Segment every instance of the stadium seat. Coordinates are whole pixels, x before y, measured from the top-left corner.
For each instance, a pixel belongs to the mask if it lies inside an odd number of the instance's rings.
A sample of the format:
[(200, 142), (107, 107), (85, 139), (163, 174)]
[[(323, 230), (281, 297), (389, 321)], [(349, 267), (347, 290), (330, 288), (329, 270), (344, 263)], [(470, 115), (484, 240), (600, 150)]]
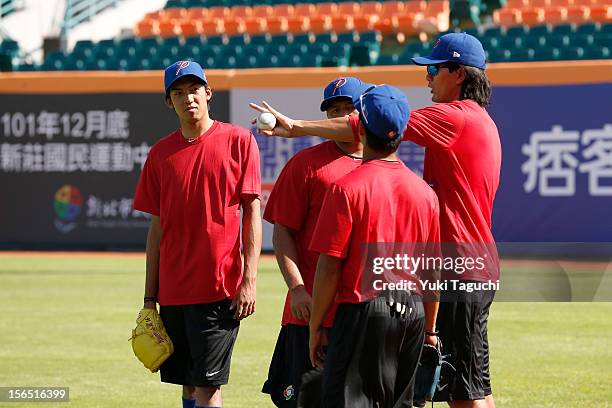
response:
[(528, 35), (528, 27), (527, 27), (523, 25), (518, 25), (516, 26), (507, 28), (506, 31), (505, 35), (509, 37), (520, 37), (522, 38)]
[(523, 25), (530, 26), (534, 26), (542, 24), (544, 21), (544, 9), (537, 7), (532, 7), (530, 8), (525, 8), (521, 10), (521, 21)]
[(252, 17), (256, 17), (266, 19), (276, 14), (274, 8), (268, 5), (264, 5), (260, 4), (258, 5), (254, 5), (252, 8)]
[(560, 53), (559, 58), (563, 60), (578, 60), (582, 59), (584, 55), (584, 51), (583, 48), (579, 47), (568, 47), (560, 49)]
[(526, 48), (538, 49), (542, 47), (546, 46), (546, 36), (540, 35), (536, 35), (530, 34), (523, 39), (523, 46), (528, 47)]
[(612, 22), (612, 4), (598, 4), (590, 7), (590, 20), (594, 22), (607, 23)]
[(391, 54), (389, 55), (380, 55), (376, 61), (376, 65), (382, 65), (380, 66), (391, 65), (398, 65), (399, 63), (399, 55), (397, 54)]
[(555, 26), (554, 26), (552, 30), (552, 34), (557, 35), (572, 35), (574, 32), (574, 26), (571, 24), (560, 24)]
[(338, 4), (337, 14), (341, 15), (352, 16), (359, 15), (361, 12), (361, 6), (359, 2), (353, 1), (345, 1), (347, 2), (342, 2)]
[(331, 28), (331, 20), (329, 16), (325, 15), (314, 15), (309, 18), (309, 31), (315, 34), (323, 33), (329, 31)]
[(579, 47), (585, 49), (585, 50), (593, 46), (594, 46), (594, 36), (591, 34), (575, 34), (569, 37), (569, 45), (572, 47)]
[(611, 58), (610, 48), (603, 46), (593, 46), (595, 47), (590, 47), (586, 49), (584, 55), (584, 59), (607, 59)]
[(354, 28), (353, 17), (349, 15), (339, 14), (341, 15), (336, 15), (331, 17), (331, 30), (337, 33), (350, 31)]
[(543, 25), (539, 25), (531, 27), (530, 27), (529, 31), (529, 35), (548, 35), (551, 31), (550, 26), (546, 24), (541, 24)]
[(567, 9), (563, 7), (550, 7), (544, 9), (544, 19), (548, 24), (555, 25), (561, 24), (567, 22)]
[(341, 33), (337, 33), (337, 41), (341, 43), (346, 43), (350, 44), (354, 43), (359, 42), (360, 38), (359, 32), (355, 31), (348, 31)]
[(496, 10), (493, 15), (494, 21), (498, 26), (507, 27), (513, 26), (521, 23), (521, 13), (518, 9), (514, 9), (502, 8), (503, 9)]
[(270, 43), (271, 41), (270, 36), (266, 34), (261, 34), (263, 35), (254, 35), (250, 36), (249, 40), (249, 44), (252, 46), (259, 45), (266, 45)]
[(181, 35), (186, 36), (192, 36), (199, 35), (202, 31), (202, 25), (201, 21), (197, 20), (188, 20), (180, 22), (180, 29)]
[(309, 18), (301, 16), (294, 16), (286, 19), (287, 25), (287, 31), (291, 33), (296, 33), (294, 34), (302, 33), (309, 30)]
[(391, 0), (390, 1), (386, 1), (382, 3), (382, 8), (380, 12), (381, 18), (390, 18), (402, 14), (404, 7), (404, 2)]
[(579, 5), (567, 6), (567, 13), (566, 20), (571, 23), (580, 24), (584, 23), (589, 21), (590, 12), (590, 8), (585, 6)]
[(316, 10), (315, 5), (311, 3), (299, 3), (294, 6), (293, 11), (293, 15), (288, 17), (295, 17), (308, 18), (313, 15), (315, 14)]
[(228, 17), (236, 19), (245, 19), (252, 16), (252, 7), (248, 6), (235, 5), (235, 6), (229, 8), (229, 12), (227, 17)]
[(135, 28), (135, 34), (141, 37), (153, 36), (154, 35), (159, 35), (159, 25), (158, 21), (152, 20), (142, 20), (138, 22)]
[(496, 48), (489, 51), (487, 51), (487, 61), (492, 62), (507, 62), (511, 60), (511, 55), (510, 51)]
[(547, 48), (542, 48), (538, 50), (535, 50), (534, 59), (536, 61), (544, 61), (559, 60), (559, 56), (560, 54), (559, 49), (551, 47), (545, 47)]
[(273, 17), (268, 18), (267, 23), (267, 32), (272, 35), (279, 34), (287, 32), (288, 28), (288, 22), (286, 17), (273, 16)]
[(589, 23), (585, 23), (581, 25), (579, 25), (576, 29), (576, 33), (579, 34), (594, 34), (599, 31), (599, 28), (597, 24), (591, 22)]
[(554, 34), (547, 37), (546, 43), (548, 47), (563, 48), (569, 46), (569, 36), (565, 35), (554, 35)]
[(375, 24), (379, 17), (375, 15), (357, 15), (353, 17), (353, 27), (356, 31), (360, 32), (372, 30)]
[(338, 6), (336, 3), (330, 2), (322, 2), (320, 3), (315, 4), (315, 13), (323, 16), (327, 16), (330, 17), (338, 13)]
[(529, 48), (522, 48), (518, 49), (510, 50), (510, 56), (509, 60), (511, 61), (518, 62), (523, 62), (532, 61), (534, 57), (534, 50)]

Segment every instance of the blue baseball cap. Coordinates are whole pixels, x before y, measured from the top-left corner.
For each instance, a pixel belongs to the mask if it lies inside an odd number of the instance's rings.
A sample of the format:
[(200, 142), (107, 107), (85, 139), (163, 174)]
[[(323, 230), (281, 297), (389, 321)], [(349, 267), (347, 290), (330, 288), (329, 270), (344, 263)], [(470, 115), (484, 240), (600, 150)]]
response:
[(353, 102), (356, 108), (361, 115), (363, 125), (367, 128), (369, 132), (381, 139), (386, 140), (392, 140), (402, 136), (406, 128), (410, 115), (410, 109), (406, 95), (398, 88), (388, 85), (381, 85), (372, 87), (363, 94), (355, 98)]
[(323, 100), (320, 107), (320, 111), (326, 111), (330, 103), (338, 98), (347, 98), (352, 101), (356, 97), (362, 94), (367, 89), (373, 85), (369, 84), (366, 84), (359, 79), (354, 77), (340, 77), (329, 83), (324, 90)]
[(475, 37), (466, 33), (450, 33), (442, 36), (436, 41), (431, 51), (431, 55), (426, 57), (415, 57), (411, 60), (418, 65), (433, 65), (447, 62), (451, 62), (463, 65), (475, 67), (481, 69), (485, 69), (486, 64), (485, 59), (485, 53), (481, 42)]
[(172, 84), (179, 79), (187, 75), (193, 75), (205, 83), (203, 84), (207, 84), (206, 76), (202, 68), (198, 63), (191, 61), (183, 60), (185, 61), (178, 61), (174, 63), (165, 69), (164, 79), (165, 91), (167, 93)]

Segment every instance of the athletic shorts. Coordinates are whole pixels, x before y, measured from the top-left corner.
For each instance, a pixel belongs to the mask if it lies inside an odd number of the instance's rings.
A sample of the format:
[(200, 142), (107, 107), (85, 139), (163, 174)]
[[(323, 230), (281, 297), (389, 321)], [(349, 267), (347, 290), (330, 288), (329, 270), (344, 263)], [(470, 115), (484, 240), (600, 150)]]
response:
[(160, 315), (170, 338), (174, 345), (174, 353), (160, 366), (161, 382), (204, 387), (217, 387), (228, 383), (230, 370), (231, 356), (239, 328), (239, 323), (234, 317), (234, 312), (229, 309), (231, 301), (227, 299), (222, 301), (206, 304), (167, 306), (160, 306)]
[(424, 340), (424, 309), (420, 296), (406, 292), (392, 292), (391, 296), (396, 303), (401, 302), (407, 306), (406, 313), (402, 316), (395, 311), (395, 306), (389, 306), (388, 299), (381, 297), (364, 303), (354, 304), (343, 303), (339, 305), (333, 327), (329, 334), (329, 342), (324, 367), (322, 392), (323, 408), (369, 408), (373, 407), (388, 408), (411, 407), (414, 388), (414, 379)]
[(271, 399), (275, 406), (279, 407), (294, 408), (297, 406), (297, 398), (300, 388), (302, 375), (313, 368), (310, 361), (309, 354), (309, 327), (289, 324), (282, 327), (279, 334), (269, 369), (268, 378), (263, 385), (262, 392), (270, 395)]
[(487, 330), (487, 323), (491, 304), (495, 295), (495, 291), (475, 291), (471, 292), (450, 290), (441, 292), (441, 298), (437, 321), (437, 327), (442, 345), (442, 354), (450, 354), (449, 362), (455, 367), (456, 371), (450, 382), (450, 389), (447, 397), (440, 398), (436, 396), (435, 400), (479, 400), (492, 393), (489, 368), (489, 350)]

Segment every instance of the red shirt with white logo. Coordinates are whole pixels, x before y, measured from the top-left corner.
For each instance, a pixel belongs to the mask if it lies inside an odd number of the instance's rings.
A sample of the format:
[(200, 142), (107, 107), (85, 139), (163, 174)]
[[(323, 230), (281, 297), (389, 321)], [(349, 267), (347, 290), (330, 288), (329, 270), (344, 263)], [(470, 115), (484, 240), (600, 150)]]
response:
[[(372, 272), (364, 268), (368, 255), (368, 245), (403, 243), (415, 243), (439, 242), (439, 210), (438, 201), (434, 192), (428, 185), (401, 162), (373, 160), (366, 162), (333, 184), (326, 196), (317, 223), (310, 246), (312, 251), (344, 259), (335, 303), (360, 303), (368, 300), (371, 287), (365, 284), (373, 277), (362, 274)], [(414, 283), (415, 291), (419, 293), (418, 274), (404, 276)], [(390, 257), (397, 255), (392, 251), (388, 251), (384, 254)]]
[(240, 227), (241, 220), (240, 209), (241, 198), (248, 195), (259, 195), (261, 188), (259, 153), (254, 136), (246, 129), (216, 121), (211, 128), (191, 143), (186, 140), (179, 129), (156, 143), (147, 157), (135, 194), (134, 208), (160, 217), (161, 231), (158, 298), (160, 305), (175, 305), (209, 303), (234, 297), (242, 278)]
[[(438, 197), (440, 205), (440, 219), (441, 241), (445, 243), (493, 243), (494, 239), (491, 230), (491, 222), (493, 203), (499, 183), (501, 163), (501, 145), (497, 127), (485, 109), (472, 100), (467, 99), (448, 103), (441, 103), (428, 107), (411, 111), (409, 122), (403, 138), (414, 142), (425, 147), (424, 178), (433, 188)], [(496, 277), (480, 274), (465, 274), (455, 278), (481, 281)], [(358, 138), (358, 118), (349, 118), (349, 122), (353, 130), (354, 136)]]
[[(301, 151), (288, 161), (275, 184), (267, 203), (263, 218), (272, 223), (278, 223), (293, 230), (298, 256), (298, 267), (308, 293), (312, 294), (314, 278), (319, 254), (308, 249), (312, 237), (325, 195), (333, 182), (358, 167), (361, 163), (361, 159), (348, 156), (332, 141), (328, 141)], [(308, 325), (307, 321), (297, 319), (291, 312), (290, 303), (291, 292), (287, 292), (282, 319), (282, 324)], [(325, 317), (324, 327), (332, 327), (335, 310), (334, 306)]]

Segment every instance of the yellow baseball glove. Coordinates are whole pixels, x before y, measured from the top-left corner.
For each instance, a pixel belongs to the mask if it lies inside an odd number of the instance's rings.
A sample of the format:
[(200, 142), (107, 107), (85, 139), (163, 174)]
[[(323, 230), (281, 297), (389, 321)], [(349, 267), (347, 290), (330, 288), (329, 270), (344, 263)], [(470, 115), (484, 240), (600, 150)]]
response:
[(136, 322), (136, 327), (132, 332), (131, 342), (134, 353), (139, 360), (152, 372), (156, 372), (164, 361), (173, 353), (174, 349), (173, 344), (164, 327), (161, 319), (156, 309), (143, 308), (139, 313)]

